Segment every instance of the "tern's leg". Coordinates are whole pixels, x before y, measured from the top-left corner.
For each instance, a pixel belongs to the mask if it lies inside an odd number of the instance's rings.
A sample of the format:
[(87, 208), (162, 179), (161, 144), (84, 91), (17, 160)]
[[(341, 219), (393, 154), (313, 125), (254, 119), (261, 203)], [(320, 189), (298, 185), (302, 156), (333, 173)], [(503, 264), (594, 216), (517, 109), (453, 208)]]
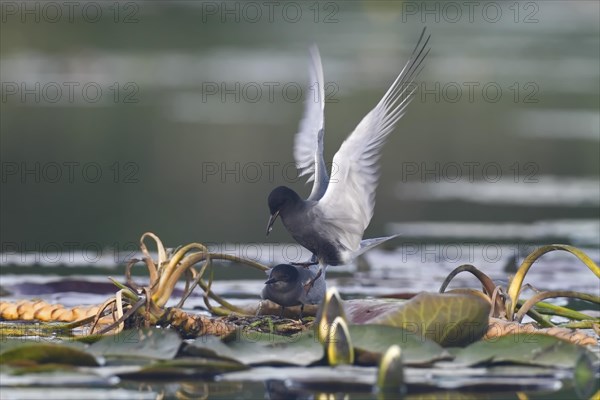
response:
[(314, 278), (309, 281), (308, 283), (304, 285), (304, 289), (306, 290), (306, 294), (308, 294), (310, 290), (314, 285), (317, 279), (321, 276), (322, 272), (322, 266), (320, 266), (318, 271)]
[(302, 323), (303, 314), (304, 306), (303, 302), (300, 307), (300, 312), (299, 319)]
[(280, 313), (279, 317), (282, 318), (283, 318), (284, 311), (285, 307), (284, 306), (280, 306)]

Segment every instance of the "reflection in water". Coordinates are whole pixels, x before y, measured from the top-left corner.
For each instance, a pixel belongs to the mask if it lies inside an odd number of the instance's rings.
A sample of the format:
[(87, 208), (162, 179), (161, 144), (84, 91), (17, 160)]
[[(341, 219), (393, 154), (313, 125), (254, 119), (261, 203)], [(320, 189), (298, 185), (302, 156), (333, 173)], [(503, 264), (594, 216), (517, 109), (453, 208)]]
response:
[(529, 181), (515, 182), (512, 178), (501, 180), (502, 173), (492, 172), (487, 181), (469, 180), (468, 176), (454, 175), (454, 168), (451, 175), (437, 175), (445, 177), (435, 182), (403, 182), (397, 185), (396, 193), (399, 198), (432, 201), (440, 201), (459, 200), (467, 202), (490, 204), (508, 204), (518, 206), (541, 206), (586, 207), (600, 206), (600, 180), (593, 178), (538, 176), (532, 175)]
[(558, 242), (579, 245), (596, 246), (600, 245), (600, 220), (548, 220), (529, 224), (508, 222), (502, 223), (465, 222), (458, 221), (401, 223), (388, 223), (389, 232), (411, 238), (420, 238), (426, 241), (438, 241), (442, 239), (455, 241), (469, 239), (474, 242), (515, 242), (548, 243)]
[(597, 111), (587, 110), (566, 110), (560, 109), (556, 110), (544, 109), (542, 110), (522, 110), (517, 113), (516, 118), (516, 122), (515, 133), (528, 137), (538, 138), (539, 141), (544, 138), (549, 139), (556, 139), (569, 140), (578, 139), (589, 140), (595, 142), (600, 141), (600, 116)]

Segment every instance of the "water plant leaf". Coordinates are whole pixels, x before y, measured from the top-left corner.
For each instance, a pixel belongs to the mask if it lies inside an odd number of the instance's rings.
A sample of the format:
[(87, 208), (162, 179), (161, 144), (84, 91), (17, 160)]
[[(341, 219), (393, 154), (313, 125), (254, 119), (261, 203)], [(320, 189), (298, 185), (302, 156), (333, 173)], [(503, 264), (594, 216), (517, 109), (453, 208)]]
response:
[(383, 314), (396, 310), (407, 302), (405, 300), (389, 299), (358, 299), (346, 300), (343, 304), (347, 320), (352, 324), (368, 324), (375, 318)]
[(310, 331), (288, 336), (284, 336), (258, 332), (248, 332), (238, 331), (221, 341), (215, 338), (205, 337), (200, 337), (189, 343), (183, 351), (187, 354), (209, 356), (214, 356), (231, 360), (235, 360), (246, 365), (295, 365), (304, 366), (309, 365), (322, 359), (324, 355), (323, 347)]
[[(256, 367), (246, 371), (236, 372), (223, 374), (220, 378), (223, 381), (233, 382), (246, 381), (260, 382), (278, 380), (294, 381), (293, 387), (300, 387), (304, 388), (317, 387), (319, 391), (368, 392), (372, 391), (372, 386), (376, 381), (377, 368), (373, 367), (364, 367), (352, 365), (341, 365), (334, 368), (327, 366), (316, 366), (309, 368), (304, 368), (296, 366), (275, 367), (265, 366)], [(290, 393), (283, 393), (287, 396), (281, 398), (290, 398)]]
[(406, 302), (392, 301), (388, 300), (384, 302), (371, 301), (366, 303), (362, 306), (358, 303), (352, 303), (346, 310), (350, 321), (359, 324), (379, 324), (399, 327), (405, 330), (425, 337), (443, 346), (465, 346), (478, 340), (484, 335), (487, 330), (491, 304), (477, 296), (465, 293), (455, 294), (440, 294), (423, 292)]
[[(539, 368), (529, 367), (530, 372), (520, 370), (512, 371), (506, 367), (498, 374), (490, 376), (487, 368), (455, 368), (405, 368), (405, 381), (411, 399), (498, 399), (497, 395), (486, 396), (486, 392), (505, 390), (556, 390), (561, 381), (550, 373), (541, 374)], [(309, 389), (318, 393), (353, 393), (352, 398), (370, 398), (377, 382), (378, 368), (353, 365), (341, 365), (333, 368), (328, 366), (314, 366), (310, 368), (296, 367), (257, 367), (244, 371), (228, 373), (219, 376), (219, 382), (266, 382), (267, 387), (276, 388), (273, 383), (279, 381), (282, 385), (277, 385), (278, 391), (271, 393), (272, 398), (307, 398), (298, 394)], [(393, 393), (388, 396), (381, 396), (384, 392), (378, 392), (376, 398), (395, 399), (403, 398), (399, 392)], [(456, 391), (461, 388), (468, 388), (470, 393)], [(321, 397), (315, 394), (314, 398), (334, 398), (325, 396)], [(354, 395), (357, 393), (371, 394), (366, 396)], [(444, 392), (439, 390), (448, 389), (452, 392)]]
[(386, 352), (390, 346), (395, 345), (401, 346), (403, 363), (407, 365), (424, 365), (450, 356), (441, 346), (436, 343), (417, 334), (396, 327), (384, 325), (366, 324), (364, 325), (349, 325), (350, 336), (357, 351), (357, 361), (361, 364), (375, 365), (379, 362), (382, 354)]
[(467, 365), (502, 363), (512, 363), (571, 368), (573, 368), (581, 355), (587, 349), (550, 335), (538, 334), (512, 334), (499, 337), (493, 340), (480, 341), (456, 352), (455, 362)]
[(18, 365), (23, 366), (41, 364), (57, 364), (75, 366), (97, 366), (99, 365), (95, 357), (79, 348), (75, 346), (51, 343), (25, 342), (20, 346), (16, 345), (12, 345), (0, 353), (0, 364)]
[(161, 360), (145, 366), (136, 371), (119, 374), (119, 376), (129, 378), (144, 378), (157, 377), (163, 379), (169, 377), (178, 377), (191, 375), (198, 376), (212, 376), (227, 372), (240, 371), (248, 368), (244, 365), (234, 361), (214, 359), (196, 358), (183, 357), (172, 360)]
[(115, 335), (107, 336), (93, 344), (87, 350), (92, 354), (109, 358), (138, 358), (167, 360), (175, 357), (181, 345), (182, 340), (176, 332), (168, 329), (147, 328), (145, 329), (135, 329), (123, 331)]
[(600, 372), (598, 366), (600, 361), (589, 352), (582, 352), (582, 353), (576, 363), (573, 378), (574, 376), (573, 382), (576, 392), (580, 398), (591, 398), (592, 394), (600, 391)]

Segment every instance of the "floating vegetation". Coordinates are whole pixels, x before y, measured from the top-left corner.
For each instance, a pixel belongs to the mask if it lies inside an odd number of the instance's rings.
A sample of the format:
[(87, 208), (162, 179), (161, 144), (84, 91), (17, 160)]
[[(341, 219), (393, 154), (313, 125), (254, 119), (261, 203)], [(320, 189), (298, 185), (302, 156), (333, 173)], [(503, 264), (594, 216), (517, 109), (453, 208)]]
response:
[[(421, 293), (407, 301), (392, 299), (358, 299), (343, 301), (335, 288), (329, 290), (315, 317), (296, 320), (277, 317), (279, 306), (266, 304), (252, 309), (234, 306), (212, 290), (214, 260), (228, 260), (262, 271), (269, 269), (259, 263), (209, 251), (203, 244), (193, 243), (169, 253), (155, 234), (145, 233), (139, 242), (143, 257), (127, 264), (124, 284), (111, 278), (117, 289), (116, 294), (100, 305), (69, 308), (40, 301), (0, 302), (2, 345), (0, 363), (5, 377), (64, 371), (66, 379), (110, 385), (107, 376), (140, 380), (162, 377), (219, 376), (223, 380), (272, 380), (273, 368), (302, 387), (326, 387), (334, 392), (342, 385), (346, 390), (369, 391), (385, 398), (406, 393), (459, 388), (496, 388), (500, 385), (549, 390), (570, 371), (578, 395), (583, 399), (597, 394), (600, 359), (585, 346), (598, 344), (597, 337), (578, 328), (594, 328), (600, 324), (598, 317), (545, 302), (552, 297), (575, 298), (597, 306), (600, 302), (598, 295), (566, 291), (551, 291), (536, 293), (528, 299), (521, 299), (526, 273), (539, 257), (550, 251), (567, 251), (575, 255), (599, 278), (599, 267), (578, 249), (563, 245), (543, 246), (525, 259), (506, 289), (498, 286), (485, 274), (472, 265), (463, 265), (454, 270), (442, 284), (439, 293)], [(193, 290), (200, 290), (211, 316), (191, 314), (181, 309)], [(479, 279), (483, 289), (461, 288), (445, 292), (453, 277), (467, 271)], [(146, 268), (149, 281), (144, 287), (132, 280), (132, 269), (140, 264)], [(494, 378), (493, 368), (530, 365), (530, 372), (503, 372), (501, 380)], [(176, 307), (165, 307), (180, 280), (186, 281), (183, 293)], [(156, 246), (157, 260), (153, 259), (145, 243), (151, 239)], [(550, 320), (555, 316), (566, 318), (566, 322), (556, 324)], [(536, 322), (521, 323), (526, 314)], [(206, 389), (185, 386), (187, 392)], [(44, 342), (26, 338), (47, 338)], [(552, 368), (561, 368), (563, 372), (553, 372)], [(540, 367), (545, 378), (539, 379)]]
[[(519, 299), (524, 287), (524, 280), (527, 273), (536, 260), (546, 253), (553, 251), (565, 251), (574, 255), (600, 279), (600, 268), (582, 251), (572, 246), (566, 245), (548, 245), (538, 248), (526, 257), (511, 280), (507, 288), (496, 286), (487, 275), (472, 265), (462, 265), (451, 272), (441, 286), (440, 293), (444, 293), (451, 280), (458, 274), (462, 272), (470, 272), (482, 283), (483, 292), (476, 291), (469, 289), (456, 289), (450, 292), (464, 293), (467, 291), (487, 298), (491, 305), (489, 330), (486, 334), (486, 339), (511, 334), (542, 333), (555, 336), (582, 345), (598, 343), (597, 339), (580, 332), (569, 330), (575, 320), (578, 328), (591, 328), (600, 323), (600, 318), (595, 317), (544, 302), (544, 299), (561, 297), (584, 300), (598, 307), (600, 303), (600, 296), (572, 291), (547, 291), (537, 293), (526, 301)], [(562, 328), (555, 325), (550, 319), (555, 316), (568, 317), (571, 321), (562, 324)], [(520, 324), (525, 315), (530, 316), (541, 328), (531, 324)]]

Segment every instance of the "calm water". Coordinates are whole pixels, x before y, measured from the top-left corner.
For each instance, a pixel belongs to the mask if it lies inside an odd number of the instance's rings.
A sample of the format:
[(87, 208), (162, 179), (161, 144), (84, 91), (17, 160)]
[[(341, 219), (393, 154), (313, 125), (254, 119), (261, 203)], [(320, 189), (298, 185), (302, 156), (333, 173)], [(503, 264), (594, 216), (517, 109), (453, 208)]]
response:
[[(292, 143), (306, 96), (308, 45), (318, 43), (322, 54), (327, 90), (325, 156), (330, 160), (344, 138), (381, 97), (409, 55), (423, 25), (432, 33), (431, 51), (419, 83), (420, 92), (384, 149), (375, 215), (366, 235), (378, 236), (397, 230), (395, 223), (440, 222), (487, 224), (519, 224), (526, 231), (542, 224), (551, 237), (555, 221), (565, 222), (570, 237), (599, 220), (599, 62), (600, 34), (597, 2), (559, 2), (487, 3), (472, 11), (431, 3), (432, 14), (421, 2), (337, 2), (306, 4), (286, 2), (271, 16), (264, 8), (257, 20), (243, 3), (173, 2), (126, 2), (123, 6), (100, 2), (73, 12), (72, 20), (66, 9), (54, 23), (52, 9), (39, 7), (39, 15), (28, 14), (20, 7), (3, 9), (0, 61), (2, 83), (0, 231), (3, 252), (39, 251), (53, 245), (61, 252), (93, 246), (127, 249), (144, 231), (151, 230), (173, 245), (194, 241), (208, 242), (263, 243), (267, 216), (266, 196), (273, 187), (285, 183), (306, 194), (310, 190), (296, 175), (292, 160)], [(278, 243), (291, 240), (280, 226), (268, 240)], [(597, 228), (594, 237), (583, 243), (598, 246)], [(298, 20), (290, 13), (299, 6)], [(90, 13), (97, 8), (101, 11), (97, 18)]]

